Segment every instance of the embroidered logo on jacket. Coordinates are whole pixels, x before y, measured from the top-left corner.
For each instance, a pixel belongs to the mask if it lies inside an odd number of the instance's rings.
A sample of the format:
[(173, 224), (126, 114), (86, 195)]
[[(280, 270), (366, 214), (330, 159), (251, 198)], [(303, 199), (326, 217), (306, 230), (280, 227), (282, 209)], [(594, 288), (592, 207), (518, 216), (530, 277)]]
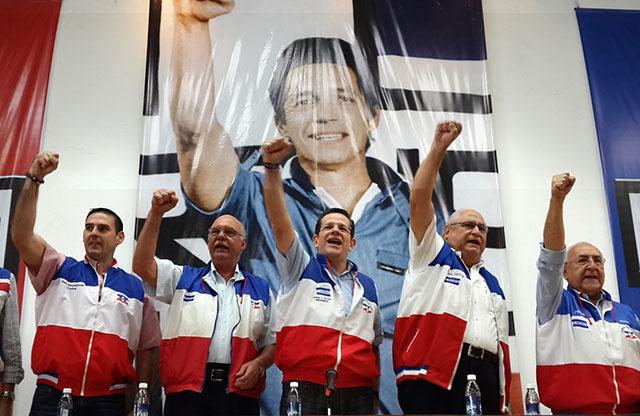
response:
[(633, 342), (640, 342), (640, 340), (633, 330), (629, 327), (627, 326), (623, 326), (622, 328), (622, 332), (625, 338), (626, 339)]
[(363, 298), (362, 301), (363, 310), (368, 314), (374, 313), (373, 312), (373, 308), (372, 304), (368, 300)]
[(125, 295), (121, 293), (118, 293), (117, 296), (116, 300), (124, 304), (125, 305), (129, 305), (129, 298)]
[(444, 279), (445, 283), (447, 283), (455, 285), (459, 285), (462, 278), (466, 278), (466, 277), (465, 273), (461, 270), (455, 269), (450, 269)]
[(573, 327), (578, 327), (582, 328), (589, 329), (589, 321), (586, 317), (581, 314), (582, 315), (572, 315), (571, 318), (571, 322)]
[(195, 298), (195, 294), (185, 294), (183, 298), (183, 301), (186, 302), (190, 302), (194, 301)]
[(257, 300), (255, 300), (251, 299), (251, 304), (253, 309), (260, 309), (261, 307), (261, 301)]
[(315, 289), (314, 300), (321, 302), (329, 302), (331, 299), (331, 287), (329, 283), (321, 283), (317, 285)]

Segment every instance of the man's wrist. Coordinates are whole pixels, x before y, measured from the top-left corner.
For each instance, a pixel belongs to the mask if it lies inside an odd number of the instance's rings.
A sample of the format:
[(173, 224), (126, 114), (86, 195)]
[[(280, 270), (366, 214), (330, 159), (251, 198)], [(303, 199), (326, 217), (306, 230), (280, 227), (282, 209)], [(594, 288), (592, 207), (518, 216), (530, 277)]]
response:
[(45, 183), (43, 179), (38, 178), (33, 174), (29, 172), (28, 171), (25, 175), (26, 177), (35, 183), (39, 185), (39, 184), (43, 184)]
[(280, 168), (280, 164), (276, 163), (263, 162), (263, 165), (266, 171), (278, 171)]
[(7, 400), (14, 401), (15, 397), (15, 395), (14, 391), (9, 390), (5, 389), (0, 397), (5, 400)]

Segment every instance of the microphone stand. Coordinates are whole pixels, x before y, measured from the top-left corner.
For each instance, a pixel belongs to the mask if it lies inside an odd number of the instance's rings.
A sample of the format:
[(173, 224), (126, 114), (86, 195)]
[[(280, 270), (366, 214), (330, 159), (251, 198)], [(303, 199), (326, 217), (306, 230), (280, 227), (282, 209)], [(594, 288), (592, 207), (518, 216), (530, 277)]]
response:
[(336, 383), (338, 374), (336, 370), (332, 368), (327, 370), (325, 374), (326, 378), (326, 384), (325, 395), (327, 399), (327, 415), (330, 416), (332, 415), (332, 411), (333, 393), (336, 387)]

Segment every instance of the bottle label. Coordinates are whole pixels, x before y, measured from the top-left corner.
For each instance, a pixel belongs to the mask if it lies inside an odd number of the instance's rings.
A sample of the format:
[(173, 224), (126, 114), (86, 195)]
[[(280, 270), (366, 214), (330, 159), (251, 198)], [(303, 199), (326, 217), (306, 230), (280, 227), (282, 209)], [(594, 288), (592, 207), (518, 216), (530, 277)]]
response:
[(539, 415), (540, 413), (540, 407), (538, 403), (527, 403), (525, 407), (525, 414), (528, 415)]
[(289, 402), (287, 408), (287, 416), (300, 416), (302, 415), (301, 408), (301, 404), (299, 403), (295, 403)]
[(147, 404), (135, 404), (134, 407), (134, 416), (149, 416), (150, 414), (150, 406)]
[(482, 415), (482, 411), (480, 397), (478, 396), (467, 396), (465, 398), (466, 410), (466, 414), (469, 415)]

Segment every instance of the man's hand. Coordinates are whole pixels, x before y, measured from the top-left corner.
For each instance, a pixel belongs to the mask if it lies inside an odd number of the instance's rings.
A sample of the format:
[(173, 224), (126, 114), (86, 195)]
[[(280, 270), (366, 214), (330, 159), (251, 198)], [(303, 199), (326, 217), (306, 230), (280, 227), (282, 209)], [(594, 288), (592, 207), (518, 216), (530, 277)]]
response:
[(57, 169), (59, 161), (59, 156), (57, 153), (47, 152), (40, 152), (33, 161), (28, 173), (28, 174), (33, 176), (37, 179), (42, 180), (47, 175)]
[(551, 190), (552, 198), (563, 202), (565, 198), (571, 190), (576, 180), (576, 178), (572, 176), (567, 172), (555, 175), (554, 175), (552, 179)]
[(174, 7), (177, 18), (185, 20), (194, 19), (204, 23), (211, 19), (229, 13), (233, 10), (235, 4), (234, 0), (174, 0)]
[(459, 136), (462, 131), (462, 125), (460, 122), (448, 120), (446, 120), (438, 123), (436, 127), (435, 136), (434, 135), (433, 145), (442, 148), (447, 149), (452, 142)]
[(259, 360), (255, 359), (242, 365), (238, 371), (236, 377), (235, 384), (237, 388), (244, 390), (252, 388), (257, 382), (260, 377), (264, 374), (265, 370), (262, 366)]
[(285, 158), (291, 154), (294, 149), (294, 146), (288, 138), (280, 138), (270, 140), (262, 144), (262, 159), (264, 163), (280, 164)]
[(158, 214), (162, 215), (172, 209), (177, 205), (178, 199), (176, 195), (175, 191), (164, 189), (157, 189), (153, 194), (152, 199), (151, 210)]

